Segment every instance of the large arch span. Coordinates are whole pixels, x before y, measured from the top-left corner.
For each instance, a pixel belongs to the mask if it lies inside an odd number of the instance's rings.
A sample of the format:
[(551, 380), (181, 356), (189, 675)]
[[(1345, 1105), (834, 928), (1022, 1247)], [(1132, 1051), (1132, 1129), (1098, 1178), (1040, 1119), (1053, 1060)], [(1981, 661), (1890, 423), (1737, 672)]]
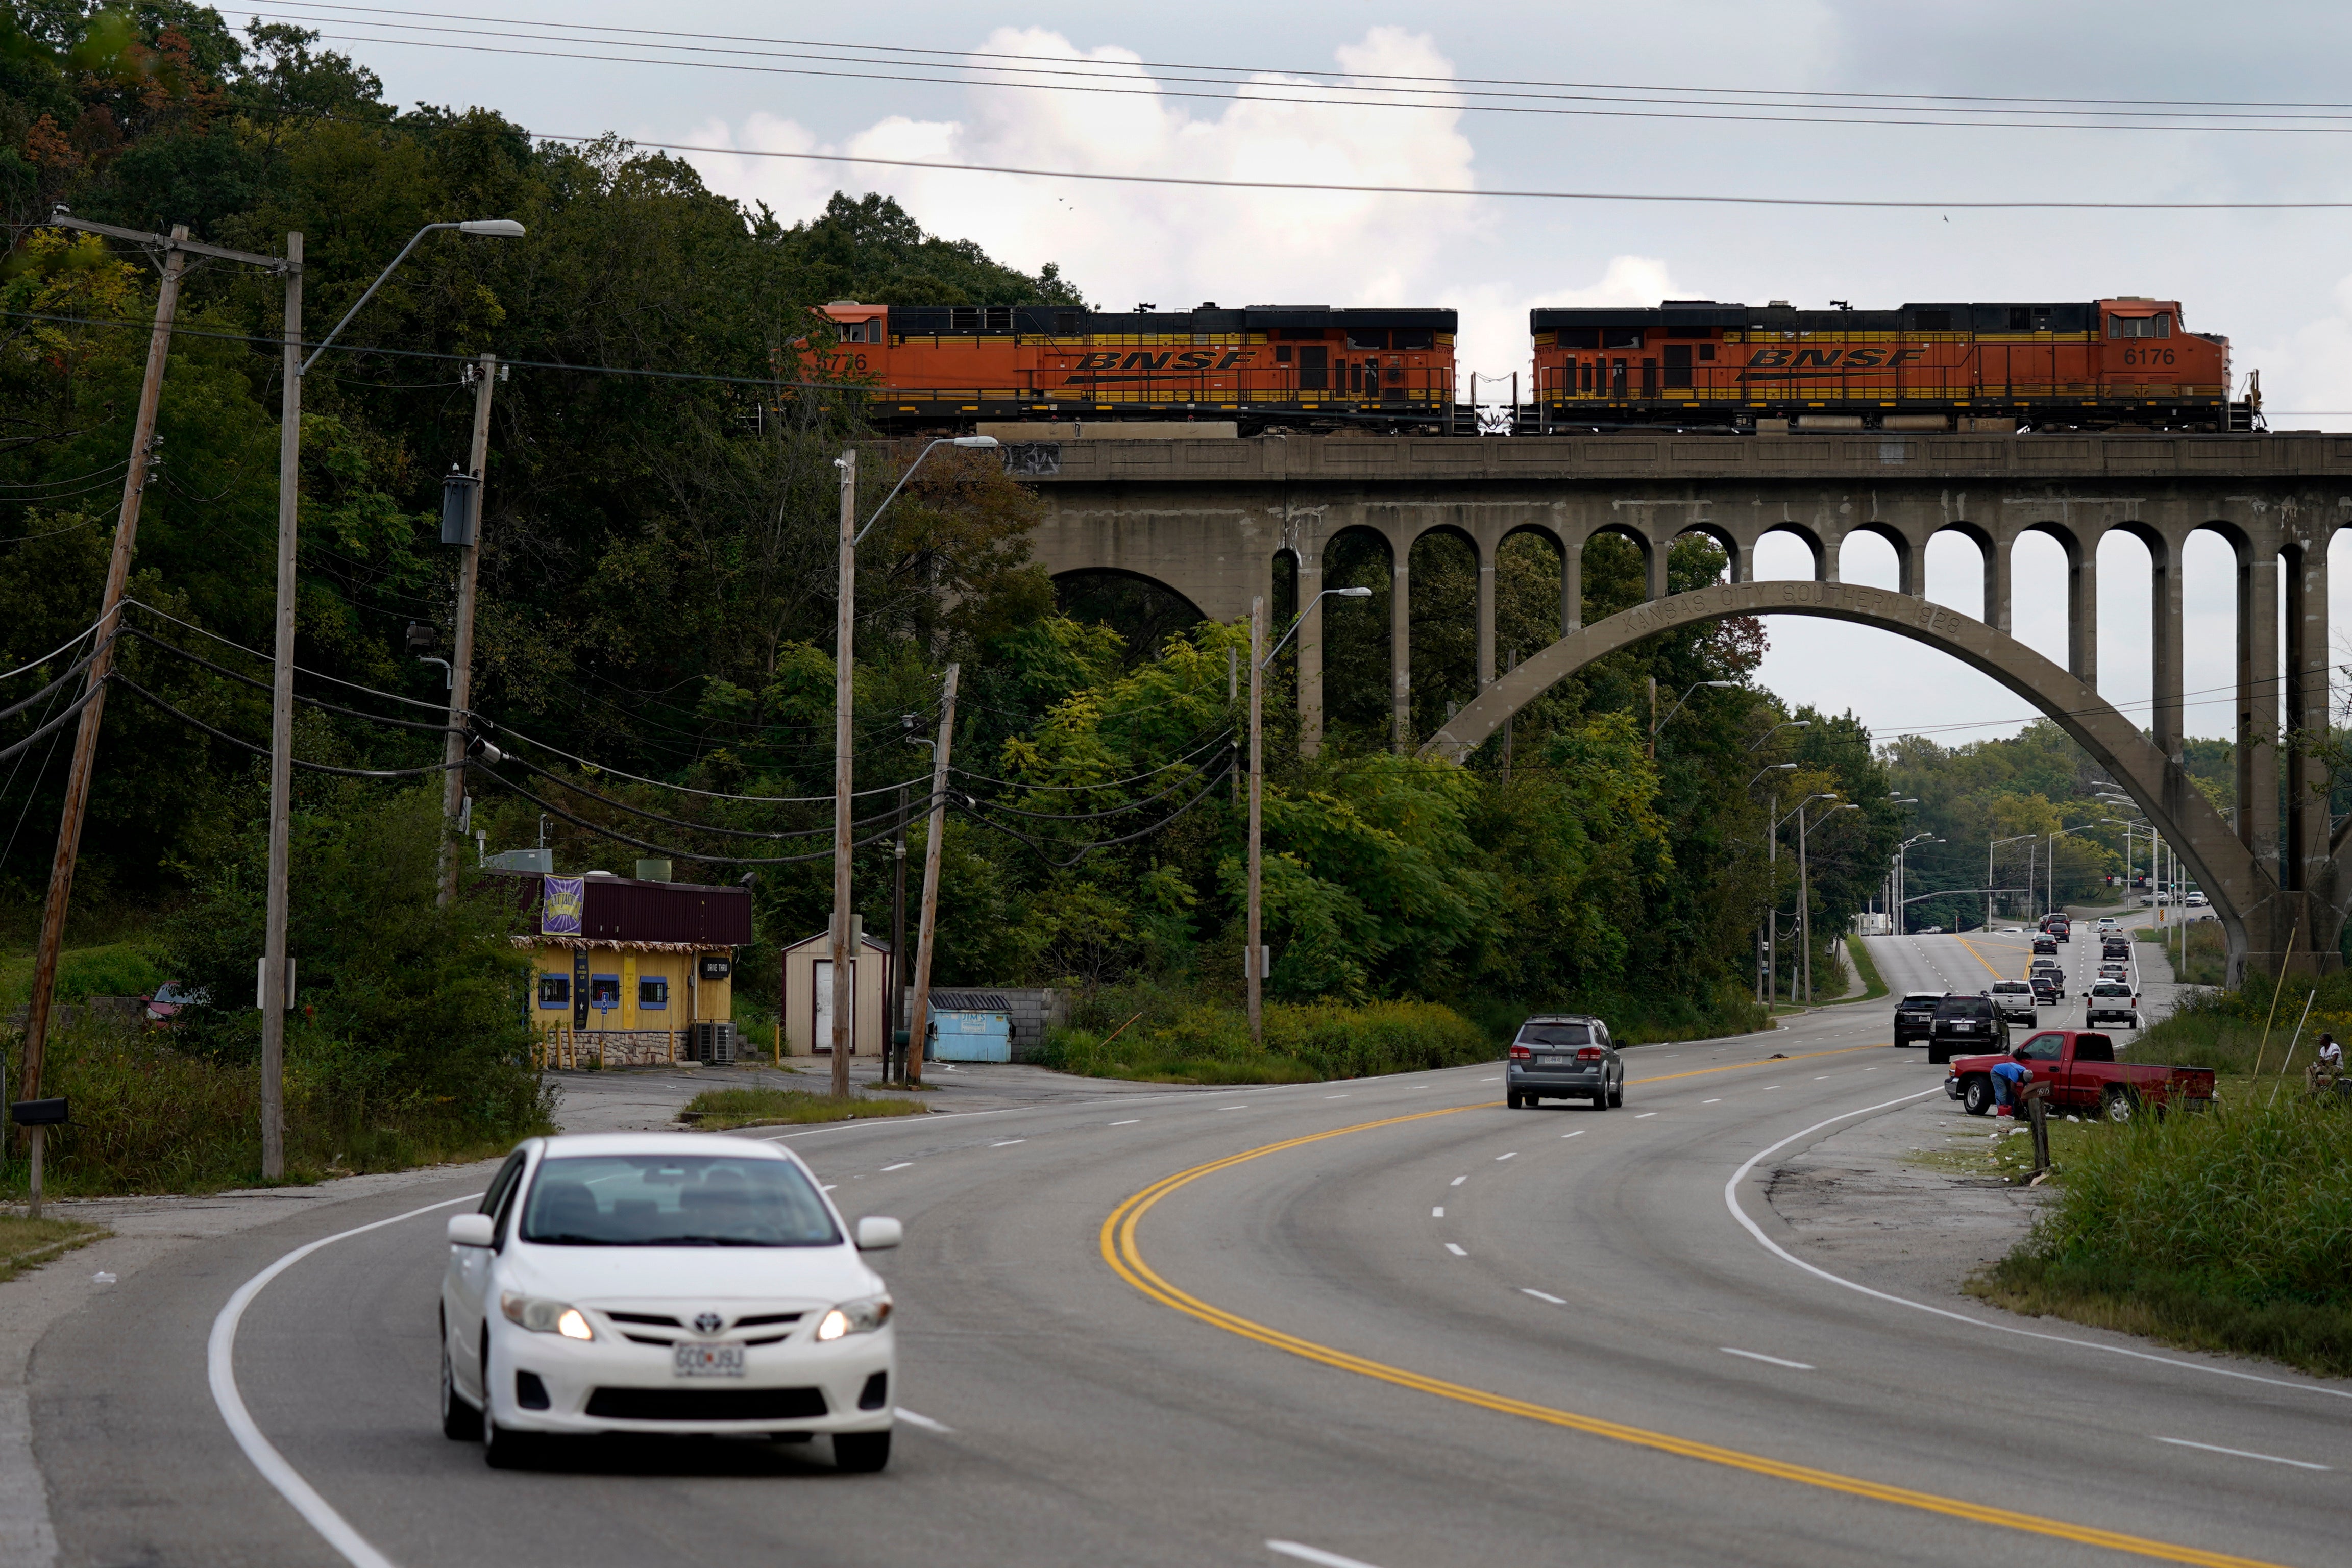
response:
[(2063, 727), (2120, 786), (2175, 847), (2210, 899), (2228, 935), (2232, 984), (2251, 963), (2259, 972), (2335, 964), (2340, 917), (2333, 887), (2288, 891), (2198, 790), (2189, 774), (2084, 681), (1994, 626), (1911, 595), (1835, 582), (1767, 580), (1720, 584), (1649, 601), (1570, 633), (1496, 679), (1423, 744), (1423, 754), (1461, 760), (1496, 731), (1507, 717), (1558, 682), (1592, 662), (1675, 626), (1740, 616), (1807, 615), (1873, 626), (1940, 649), (1994, 679)]

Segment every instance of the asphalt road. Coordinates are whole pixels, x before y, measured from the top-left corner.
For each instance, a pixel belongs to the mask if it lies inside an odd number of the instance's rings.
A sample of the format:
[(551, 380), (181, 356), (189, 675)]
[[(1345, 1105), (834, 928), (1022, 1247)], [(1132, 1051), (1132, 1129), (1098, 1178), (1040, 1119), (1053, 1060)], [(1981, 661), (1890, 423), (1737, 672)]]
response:
[[(440, 1210), (335, 1240), (289, 1265), (251, 1299), (234, 1342), (234, 1382), (259, 1432), (368, 1549), (393, 1564), (1149, 1564), (1369, 1563), (1380, 1568), (1514, 1563), (1832, 1565), (2345, 1561), (2352, 1393), (2249, 1363), (2116, 1351), (2137, 1342), (1948, 1301), (1944, 1317), (1844, 1287), (1770, 1249), (1787, 1236), (1742, 1169), (1939, 1084), (1920, 1051), (1887, 1049), (1885, 1003), (1813, 1014), (1770, 1036), (1630, 1051), (1626, 1108), (1505, 1110), (1496, 1066), (1342, 1084), (1155, 1095), (797, 1131), (790, 1135), (849, 1212), (903, 1217), (908, 1244), (884, 1264), (901, 1308), (902, 1418), (892, 1468), (877, 1477), (834, 1474), (824, 1445), (593, 1442), (527, 1474), (497, 1473), (436, 1430), (433, 1312), (444, 1251)], [(479, 1189), (486, 1169), (306, 1215), (175, 1254), (58, 1322), (38, 1347), (32, 1384), (35, 1438), (66, 1563), (318, 1564), (342, 1561), (232, 1442), (207, 1381), (206, 1342), (225, 1301), (292, 1247)], [(1928, 937), (1910, 950), (1923, 972), (1961, 970), (1964, 943)], [(1923, 983), (1889, 952), (1890, 984)]]

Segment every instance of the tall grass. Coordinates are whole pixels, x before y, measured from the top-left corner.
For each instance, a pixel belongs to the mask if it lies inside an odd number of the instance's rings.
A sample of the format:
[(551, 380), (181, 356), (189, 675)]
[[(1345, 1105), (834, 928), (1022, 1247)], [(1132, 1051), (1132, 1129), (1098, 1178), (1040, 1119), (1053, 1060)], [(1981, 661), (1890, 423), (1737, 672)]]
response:
[[(259, 1073), (250, 1061), (183, 1050), (172, 1034), (142, 1029), (131, 1020), (104, 1017), (79, 1020), (53, 1033), (45, 1062), (43, 1094), (68, 1098), (72, 1122), (47, 1134), (44, 1192), (58, 1195), (206, 1192), (261, 1182)], [(546, 1100), (526, 1079), (510, 1077), (476, 1094), (441, 1093), (399, 1084), (350, 1058), (332, 1040), (289, 1029), (284, 1082), (287, 1169), (293, 1182), (484, 1157), (503, 1152), (523, 1135), (551, 1130)], [(22, 1197), (28, 1180), (20, 1134), (0, 1173), (0, 1196)], [(23, 1037), (18, 1032), (2, 1041), (13, 1082), (20, 1080)]]
[[(1138, 988), (1124, 988), (1079, 1005), (1072, 1027), (1053, 1031), (1041, 1059), (1045, 1065), (1076, 1074), (1159, 1081), (1234, 1084), (1313, 1081), (1428, 1069), (1495, 1058), (1500, 1049), (1486, 1033), (1453, 1009), (1425, 1002), (1265, 1004), (1263, 1016), (1264, 1046), (1253, 1045), (1243, 1011), (1217, 1004), (1182, 1000)], [(1140, 1003), (1127, 1017), (1111, 1019), (1109, 1015), (1129, 1003)]]
[(2322, 1373), (2352, 1373), (2352, 1106), (2305, 1097), (2297, 1080), (2271, 1102), (2266, 1092), (2233, 1096), (2210, 1115), (2144, 1118), (2084, 1143), (2064, 1173), (2057, 1199), (2023, 1246), (1979, 1279), (1979, 1292), (2012, 1307), (2158, 1335), (2181, 1343), (2270, 1356)]

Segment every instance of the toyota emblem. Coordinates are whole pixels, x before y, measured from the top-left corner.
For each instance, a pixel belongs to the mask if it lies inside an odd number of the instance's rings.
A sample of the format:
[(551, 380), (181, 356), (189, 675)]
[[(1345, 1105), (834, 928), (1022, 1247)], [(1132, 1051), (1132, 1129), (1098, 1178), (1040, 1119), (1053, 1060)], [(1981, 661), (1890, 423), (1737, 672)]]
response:
[(719, 1313), (706, 1311), (695, 1316), (692, 1325), (698, 1333), (707, 1336), (714, 1335), (719, 1332), (725, 1321)]

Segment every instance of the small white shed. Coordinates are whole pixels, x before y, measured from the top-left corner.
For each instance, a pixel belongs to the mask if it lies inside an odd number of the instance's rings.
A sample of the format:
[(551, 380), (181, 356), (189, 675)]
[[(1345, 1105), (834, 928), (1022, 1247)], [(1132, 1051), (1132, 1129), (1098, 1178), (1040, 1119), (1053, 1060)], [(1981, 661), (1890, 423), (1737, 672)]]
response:
[[(830, 1055), (833, 1028), (833, 983), (830, 932), (820, 932), (783, 949), (782, 984), (785, 1050), (788, 1055)], [(882, 1051), (885, 1000), (891, 950), (887, 942), (866, 935), (853, 961), (852, 1055), (879, 1056)]]

